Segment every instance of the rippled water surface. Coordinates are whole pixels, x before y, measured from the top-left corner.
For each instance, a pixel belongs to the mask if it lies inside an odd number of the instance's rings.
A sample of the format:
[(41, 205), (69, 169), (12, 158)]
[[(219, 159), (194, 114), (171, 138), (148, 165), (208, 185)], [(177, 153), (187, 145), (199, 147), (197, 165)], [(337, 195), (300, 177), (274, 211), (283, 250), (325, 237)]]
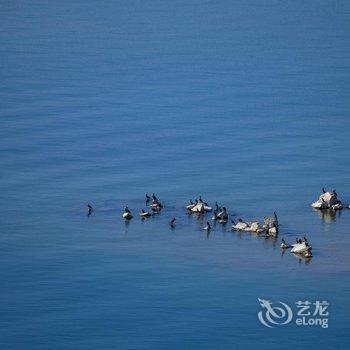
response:
[[(309, 204), (317, 198), (322, 187), (336, 190), (344, 203), (350, 203), (350, 114), (350, 48), (349, 23), (350, 5), (345, 1), (268, 1), (74, 1), (5, 1), (0, 3), (0, 148), (1, 154), (0, 213), (0, 302), (1, 348), (8, 349), (251, 349), (261, 348), (276, 349), (311, 345), (320, 349), (347, 348), (349, 343), (350, 251), (350, 210), (334, 213), (313, 211)], [(231, 232), (230, 227), (215, 225), (209, 236), (201, 230), (208, 218), (197, 219), (186, 215), (183, 205), (200, 194), (210, 203), (218, 202), (227, 206), (233, 218), (260, 219), (276, 210), (282, 225), (278, 240), (267, 239), (252, 234)], [(257, 314), (261, 309), (257, 298), (286, 302), (292, 307), (297, 300), (327, 300), (330, 304), (329, 329), (286, 324), (270, 330), (258, 322)], [(306, 234), (313, 248), (314, 256), (311, 260), (302, 260), (279, 248), (281, 236), (290, 242)], [(166, 206), (161, 214), (145, 221), (138, 220), (137, 213), (143, 207), (145, 192), (156, 192)], [(126, 203), (136, 215), (128, 225), (121, 219), (121, 212)], [(93, 204), (95, 212), (87, 218), (85, 208), (87, 201)], [(179, 223), (171, 230), (167, 222), (175, 216)]]

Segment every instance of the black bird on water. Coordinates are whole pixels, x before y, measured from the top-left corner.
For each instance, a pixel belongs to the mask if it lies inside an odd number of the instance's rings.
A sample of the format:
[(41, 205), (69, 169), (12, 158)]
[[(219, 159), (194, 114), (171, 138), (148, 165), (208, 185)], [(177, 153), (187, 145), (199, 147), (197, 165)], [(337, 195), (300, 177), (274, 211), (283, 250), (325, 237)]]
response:
[(171, 223), (169, 223), (172, 228), (174, 228), (176, 223), (176, 218), (174, 218), (169, 222)]
[(93, 206), (92, 208), (91, 204), (87, 204), (87, 212), (88, 210), (87, 215), (90, 216), (93, 210)]
[(211, 230), (211, 226), (209, 222), (207, 220), (207, 225), (203, 228), (204, 230), (209, 231)]

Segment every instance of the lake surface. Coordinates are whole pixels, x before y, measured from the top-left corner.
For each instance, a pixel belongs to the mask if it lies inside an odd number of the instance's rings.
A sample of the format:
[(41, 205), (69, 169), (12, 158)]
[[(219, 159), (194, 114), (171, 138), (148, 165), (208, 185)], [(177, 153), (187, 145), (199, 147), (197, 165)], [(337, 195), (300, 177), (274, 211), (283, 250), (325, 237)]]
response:
[[(302, 2), (298, 1), (74, 1), (4, 1), (0, 5), (0, 152), (0, 220), (0, 342), (3, 349), (272, 349), (312, 346), (320, 350), (349, 347), (350, 277), (350, 209), (335, 214), (318, 212), (310, 209), (310, 203), (317, 199), (322, 187), (336, 190), (344, 203), (350, 203), (350, 35), (350, 4), (345, 1)], [(276, 210), (281, 224), (278, 240), (266, 239), (252, 234), (231, 232), (230, 227), (215, 226), (208, 237), (202, 229), (206, 221), (187, 216), (183, 205), (200, 194), (212, 204), (216, 201), (227, 207), (233, 218), (260, 219)], [(298, 300), (329, 301), (329, 327), (301, 326), (291, 323), (270, 329), (259, 323), (257, 315), (261, 309), (258, 298), (284, 302), (293, 307)], [(288, 251), (283, 255), (279, 247), (281, 237), (290, 242), (304, 235), (308, 236), (314, 255), (310, 261), (300, 260)], [(142, 221), (136, 216), (144, 203), (145, 192), (155, 192), (166, 205), (159, 216)], [(136, 215), (128, 225), (121, 218), (124, 205), (128, 205)], [(95, 209), (93, 215), (86, 217), (86, 205), (90, 201)], [(167, 222), (177, 216), (177, 229), (171, 230)]]

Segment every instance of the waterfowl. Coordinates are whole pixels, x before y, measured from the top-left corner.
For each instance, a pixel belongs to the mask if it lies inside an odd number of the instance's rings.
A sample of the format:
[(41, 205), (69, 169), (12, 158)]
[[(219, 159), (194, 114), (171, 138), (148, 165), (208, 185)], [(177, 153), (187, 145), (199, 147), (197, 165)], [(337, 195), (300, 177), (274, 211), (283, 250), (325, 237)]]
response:
[(148, 212), (147, 212), (143, 209), (142, 209), (139, 215), (140, 215), (141, 218), (146, 218), (151, 216), (152, 215)]
[(186, 207), (187, 210), (190, 210), (195, 207), (198, 202), (197, 199), (194, 204), (192, 201), (193, 200), (190, 200), (188, 205)]
[(207, 212), (211, 212), (212, 211), (212, 207), (211, 207), (206, 203), (204, 203), (204, 211)]
[(217, 202), (215, 202), (215, 211), (218, 212), (219, 210), (219, 206)]
[(176, 222), (176, 218), (173, 218), (169, 223), (172, 228), (175, 227)]
[(131, 212), (127, 206), (126, 206), (124, 210), (124, 212), (122, 216), (123, 216), (123, 218), (128, 220), (132, 218), (133, 217), (131, 213)]
[(304, 255), (306, 258), (311, 258), (312, 256), (312, 252), (309, 250), (305, 252)]
[(282, 238), (280, 247), (282, 248), (280, 249), (285, 249), (289, 248), (289, 246), (283, 238)]
[(152, 198), (146, 193), (145, 198), (147, 204), (150, 200)]
[(87, 215), (90, 216), (93, 210), (93, 206), (92, 208), (91, 204), (87, 204)]
[(211, 229), (211, 226), (209, 222), (207, 220), (207, 225), (202, 229), (208, 231)]
[(220, 211), (217, 215), (218, 218), (220, 219), (227, 220), (228, 218), (228, 216), (227, 211), (225, 206), (224, 208), (223, 206), (222, 211)]
[(157, 211), (158, 211), (162, 208), (162, 204), (157, 200), (153, 199), (151, 206), (151, 209)]

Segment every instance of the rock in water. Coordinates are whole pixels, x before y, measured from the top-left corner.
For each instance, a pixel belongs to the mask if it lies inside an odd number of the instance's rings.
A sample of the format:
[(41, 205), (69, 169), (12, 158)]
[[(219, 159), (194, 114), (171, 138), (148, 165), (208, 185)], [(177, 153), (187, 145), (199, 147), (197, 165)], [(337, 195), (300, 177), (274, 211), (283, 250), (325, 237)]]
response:
[(318, 200), (310, 205), (313, 206), (311, 207), (318, 209), (328, 209), (339, 210), (343, 209), (343, 206), (340, 200), (338, 199), (336, 194), (331, 192), (327, 192), (320, 195)]

